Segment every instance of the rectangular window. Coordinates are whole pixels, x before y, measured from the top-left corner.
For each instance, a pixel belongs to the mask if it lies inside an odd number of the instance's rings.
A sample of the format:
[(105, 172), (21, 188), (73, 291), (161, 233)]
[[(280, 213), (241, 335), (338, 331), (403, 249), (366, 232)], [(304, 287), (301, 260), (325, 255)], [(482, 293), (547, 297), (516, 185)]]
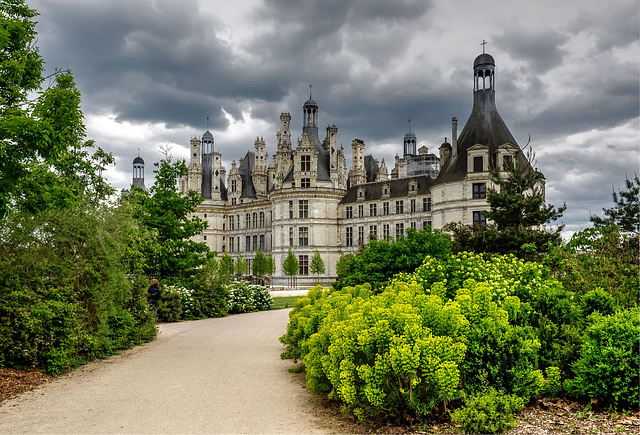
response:
[(292, 219), (294, 218), (294, 207), (293, 202), (291, 199), (289, 202), (289, 218)]
[(410, 224), (411, 228), (416, 229), (417, 225), (416, 222), (411, 222)]
[(473, 211), (473, 225), (486, 226), (486, 217), (479, 211)]
[(353, 228), (351, 227), (347, 227), (346, 230), (346, 240), (345, 238), (346, 246), (349, 246), (347, 247), (353, 246)]
[(365, 227), (361, 226), (359, 227), (358, 228), (358, 243), (360, 244), (364, 244), (364, 228)]
[(231, 193), (235, 193), (237, 188), (236, 185), (237, 187), (236, 180), (234, 179), (232, 180), (231, 181)]
[(472, 185), (473, 191), (473, 199), (485, 199), (486, 197), (485, 183), (475, 183)]
[(290, 227), (289, 230), (289, 246), (292, 247), (293, 247), (294, 241), (294, 231), (293, 227)]
[(205, 234), (204, 236), (204, 241), (208, 240), (207, 239), (207, 237)]
[(483, 162), (483, 157), (481, 156), (477, 156), (473, 158), (474, 172), (482, 172), (484, 171)]
[(423, 224), (423, 229), (426, 229), (427, 227), (431, 227), (432, 225), (431, 221), (424, 221)]
[(306, 188), (310, 187), (310, 178), (301, 178), (301, 186), (302, 188)]
[(402, 223), (397, 223), (396, 226), (396, 238), (398, 238), (404, 235), (404, 224)]
[(236, 205), (236, 198), (232, 198), (231, 203), (232, 201), (232, 205)]
[(396, 204), (396, 214), (402, 214), (404, 213), (403, 206), (403, 202), (401, 199), (400, 201), (396, 201), (395, 206)]
[(410, 211), (411, 213), (415, 213), (417, 211), (416, 206), (416, 201), (415, 199), (411, 199), (410, 206)]
[(389, 202), (383, 202), (383, 215), (389, 215)]
[(246, 242), (245, 251), (248, 252), (251, 250), (251, 238), (250, 236), (246, 236)]
[(299, 200), (299, 218), (308, 218), (308, 200)]
[(304, 172), (309, 172), (311, 167), (311, 156), (309, 155), (302, 155), (301, 158), (301, 171)]
[(253, 235), (253, 251), (256, 251), (258, 247), (258, 240), (257, 235)]
[(235, 216), (230, 216), (229, 221), (229, 227), (231, 231), (235, 229)]
[(390, 229), (389, 224), (384, 224), (383, 227), (383, 236), (384, 240), (388, 240), (390, 237)]
[(246, 213), (245, 218), (245, 228), (248, 229), (251, 227), (250, 216), (250, 214), (248, 213)]
[(235, 239), (232, 237), (231, 236), (230, 241), (229, 252), (234, 252), (234, 243)]
[(309, 275), (309, 262), (308, 255), (300, 255), (299, 258), (299, 274), (302, 275)]
[(299, 227), (299, 246), (308, 246), (308, 227)]
[(423, 198), (423, 210), (424, 212), (431, 211), (431, 197), (427, 197), (429, 198)]
[(246, 259), (247, 265), (247, 274), (251, 274), (252, 273), (252, 269), (251, 265), (252, 263), (252, 259)]
[(260, 235), (259, 238), (259, 244), (261, 251), (265, 252), (265, 235)]
[(370, 216), (374, 217), (377, 216), (377, 204), (373, 203), (375, 204), (370, 204)]
[(347, 206), (346, 209), (346, 218), (349, 219), (353, 218), (353, 210), (352, 206)]
[(362, 218), (363, 216), (364, 218), (364, 205), (360, 204), (362, 205), (358, 205), (358, 217)]
[(252, 215), (252, 228), (256, 228), (258, 224), (257, 219), (257, 214), (255, 211)]
[(369, 233), (370, 235), (370, 239), (376, 239), (377, 237), (377, 225), (370, 225)]

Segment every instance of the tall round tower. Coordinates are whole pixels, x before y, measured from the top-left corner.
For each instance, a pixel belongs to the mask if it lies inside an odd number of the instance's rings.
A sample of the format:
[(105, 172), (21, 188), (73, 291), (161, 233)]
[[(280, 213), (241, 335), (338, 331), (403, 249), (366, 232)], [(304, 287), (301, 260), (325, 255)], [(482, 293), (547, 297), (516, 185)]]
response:
[(416, 149), (417, 139), (416, 135), (411, 131), (411, 126), (409, 120), (409, 131), (405, 134), (404, 139), (404, 156), (411, 155), (416, 155), (417, 153)]
[(208, 199), (212, 199), (212, 168), (213, 164), (212, 159), (213, 159), (214, 139), (212, 135), (208, 129), (202, 136), (201, 143), (202, 167), (202, 178), (201, 193), (203, 198)]
[(138, 155), (133, 161), (133, 174), (132, 185), (134, 188), (138, 188), (145, 189), (144, 180), (144, 170), (145, 164), (143, 159)]

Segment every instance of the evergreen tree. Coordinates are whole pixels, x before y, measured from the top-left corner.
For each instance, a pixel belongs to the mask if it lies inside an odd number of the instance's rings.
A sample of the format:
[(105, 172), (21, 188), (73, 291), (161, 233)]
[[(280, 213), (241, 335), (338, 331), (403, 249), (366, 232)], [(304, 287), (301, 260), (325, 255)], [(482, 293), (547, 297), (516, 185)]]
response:
[(227, 277), (227, 281), (233, 275), (234, 271), (234, 265), (233, 258), (228, 253), (224, 253), (220, 259), (220, 274)]
[(517, 240), (524, 229), (539, 227), (547, 223), (559, 219), (566, 208), (566, 204), (556, 210), (553, 205), (546, 205), (542, 191), (543, 174), (533, 169), (533, 153), (529, 153), (528, 158), (524, 158), (519, 152), (504, 169), (508, 177), (503, 177), (499, 167), (492, 167), (492, 182), (497, 188), (487, 188), (487, 201), (491, 207), (489, 211), (483, 212), (484, 216), (496, 224), (498, 231), (506, 231), (511, 232)]
[(283, 270), (286, 275), (290, 277), (290, 285), (295, 285), (295, 277), (299, 272), (299, 263), (297, 259), (289, 247), (288, 254), (283, 263)]
[(623, 232), (640, 234), (640, 179), (636, 173), (634, 177), (631, 181), (628, 177), (625, 179), (626, 191), (619, 190), (617, 193), (614, 188), (612, 195), (615, 206), (607, 209), (603, 208), (604, 218), (594, 215), (590, 217), (591, 222), (597, 227), (604, 227), (611, 224), (617, 225)]
[(318, 250), (315, 250), (314, 254), (311, 260), (310, 267), (311, 273), (316, 275), (319, 280), (319, 276), (325, 273), (325, 265), (323, 260), (322, 259)]

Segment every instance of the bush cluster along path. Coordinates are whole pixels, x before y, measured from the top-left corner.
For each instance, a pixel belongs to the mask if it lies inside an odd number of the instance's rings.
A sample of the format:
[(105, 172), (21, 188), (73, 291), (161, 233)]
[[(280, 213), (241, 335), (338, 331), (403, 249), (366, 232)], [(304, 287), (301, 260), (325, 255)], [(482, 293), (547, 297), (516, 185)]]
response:
[(310, 395), (286, 369), (292, 367), (291, 361), (279, 359), (283, 348), (277, 340), (286, 328), (289, 310), (276, 310), (220, 318), (161, 325), (158, 340), (106, 360), (89, 364), (40, 388), (0, 405), (0, 433), (325, 433), (330, 432), (312, 412), (313, 408), (309, 403)]

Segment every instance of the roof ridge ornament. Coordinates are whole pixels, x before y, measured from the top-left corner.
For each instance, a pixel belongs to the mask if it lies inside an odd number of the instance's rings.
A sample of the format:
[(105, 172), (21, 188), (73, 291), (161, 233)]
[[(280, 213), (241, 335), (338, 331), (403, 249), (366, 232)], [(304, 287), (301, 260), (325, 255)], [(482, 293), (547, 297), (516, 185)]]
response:
[(488, 43), (483, 39), (482, 43), (481, 43), (483, 50), (483, 54), (485, 54), (485, 45)]

